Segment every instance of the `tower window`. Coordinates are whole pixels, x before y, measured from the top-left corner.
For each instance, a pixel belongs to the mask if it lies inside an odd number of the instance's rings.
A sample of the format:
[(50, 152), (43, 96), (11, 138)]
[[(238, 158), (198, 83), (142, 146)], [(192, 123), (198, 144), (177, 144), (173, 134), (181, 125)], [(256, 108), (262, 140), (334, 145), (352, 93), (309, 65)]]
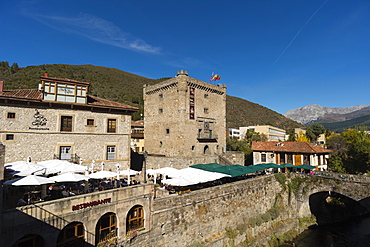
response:
[(13, 112), (8, 112), (7, 114), (7, 118), (12, 119), (16, 118), (15, 117), (15, 113)]
[(6, 140), (9, 141), (14, 140), (14, 134), (6, 134)]

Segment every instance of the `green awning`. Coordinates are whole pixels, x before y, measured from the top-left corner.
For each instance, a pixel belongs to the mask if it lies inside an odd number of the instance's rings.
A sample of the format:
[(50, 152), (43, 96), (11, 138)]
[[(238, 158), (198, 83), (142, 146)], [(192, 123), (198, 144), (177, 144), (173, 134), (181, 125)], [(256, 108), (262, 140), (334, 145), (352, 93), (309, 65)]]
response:
[(218, 164), (219, 163), (212, 163), (208, 164), (201, 164), (191, 165), (190, 167), (204, 170), (208, 171), (221, 173), (229, 175), (232, 177), (234, 177), (256, 172), (255, 171), (255, 169), (251, 166), (247, 167), (239, 165), (226, 166)]
[(309, 164), (305, 164), (298, 166), (303, 169), (309, 170), (317, 168), (315, 166), (307, 165)]

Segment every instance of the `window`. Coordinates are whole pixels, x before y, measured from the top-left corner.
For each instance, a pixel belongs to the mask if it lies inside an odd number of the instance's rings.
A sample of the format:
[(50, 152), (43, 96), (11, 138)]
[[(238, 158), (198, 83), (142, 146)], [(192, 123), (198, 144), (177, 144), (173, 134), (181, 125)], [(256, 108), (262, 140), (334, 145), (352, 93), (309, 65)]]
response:
[(204, 94), (204, 98), (208, 98), (209, 95), (208, 94)]
[(7, 114), (7, 118), (12, 119), (16, 118), (15, 117), (15, 113), (13, 112), (8, 112)]
[(170, 129), (166, 129), (166, 133), (167, 135), (170, 134)]
[(90, 126), (94, 126), (94, 119), (87, 119), (87, 125)]
[(209, 112), (208, 108), (204, 108), (204, 113), (208, 114)]
[(107, 160), (114, 160), (116, 156), (116, 146), (107, 146)]
[(163, 94), (159, 94), (159, 99), (163, 99)]
[(108, 119), (108, 125), (107, 132), (110, 133), (116, 133), (116, 119)]
[(60, 146), (60, 154), (59, 156), (60, 160), (71, 160), (71, 146)]
[(95, 246), (96, 246), (100, 243), (108, 240), (113, 238), (117, 236), (117, 224), (116, 215), (113, 213), (108, 213), (101, 217), (97, 224), (96, 228), (95, 241)]
[(134, 207), (129, 211), (127, 219), (127, 231), (135, 230), (144, 228), (144, 214), (143, 207), (138, 205)]
[(161, 147), (163, 146), (163, 142), (161, 140), (159, 143), (160, 148)]
[(163, 113), (163, 109), (161, 108), (159, 108), (159, 113)]
[(261, 162), (266, 162), (266, 154), (261, 154)]
[(14, 134), (6, 134), (6, 140), (9, 141), (14, 140)]
[(67, 131), (71, 132), (72, 130), (72, 116), (62, 116), (61, 119), (61, 131)]
[(84, 227), (82, 223), (74, 222), (73, 222), (64, 227), (62, 231), (59, 233), (57, 241), (57, 247), (72, 246), (84, 246), (85, 241), (84, 238)]

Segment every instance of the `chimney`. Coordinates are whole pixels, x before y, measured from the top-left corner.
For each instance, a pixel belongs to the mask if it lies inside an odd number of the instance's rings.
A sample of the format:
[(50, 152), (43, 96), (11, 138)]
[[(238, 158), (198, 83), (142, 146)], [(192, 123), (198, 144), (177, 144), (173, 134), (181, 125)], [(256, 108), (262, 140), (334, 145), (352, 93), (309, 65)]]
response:
[(0, 93), (4, 92), (3, 91), (4, 82), (2, 81), (0, 81)]
[(44, 77), (49, 77), (48, 72), (45, 72), (44, 75)]

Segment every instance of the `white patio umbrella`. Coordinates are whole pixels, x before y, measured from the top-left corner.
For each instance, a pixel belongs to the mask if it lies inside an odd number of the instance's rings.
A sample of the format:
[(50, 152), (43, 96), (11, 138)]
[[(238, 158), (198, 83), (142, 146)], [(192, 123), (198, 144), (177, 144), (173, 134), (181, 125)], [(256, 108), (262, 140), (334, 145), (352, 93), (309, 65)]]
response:
[(117, 173), (108, 171), (98, 171), (98, 172), (90, 174), (89, 175), (90, 178), (94, 179), (98, 179), (109, 178), (116, 177), (117, 175)]
[(169, 176), (170, 177), (178, 177), (179, 175), (179, 170), (175, 168), (169, 167), (164, 167), (159, 169), (153, 170), (153, 176), (154, 174), (155, 173)]
[(120, 171), (120, 175), (126, 176), (128, 175), (132, 176), (130, 175), (137, 175), (139, 172), (135, 170), (131, 169), (125, 169), (127, 170), (122, 170)]
[(3, 166), (7, 169), (13, 171), (9, 173), (12, 175), (22, 176), (35, 175), (41, 175), (45, 173), (45, 168), (44, 166), (33, 163), (32, 163), (25, 161), (16, 161), (18, 162), (7, 163)]
[(174, 186), (186, 186), (190, 185), (197, 184), (197, 182), (194, 182), (189, 180), (185, 178), (174, 178), (170, 179), (166, 179), (162, 180), (163, 185), (164, 184), (168, 184)]
[(86, 169), (86, 167), (84, 166), (75, 164), (65, 160), (45, 160), (47, 161), (38, 162), (38, 165), (41, 165), (47, 168), (47, 173), (66, 173), (71, 172), (84, 173)]
[(49, 178), (55, 180), (55, 182), (76, 182), (80, 181), (87, 180), (91, 177), (88, 176), (79, 174), (71, 173), (66, 173), (55, 176)]
[(47, 178), (39, 176), (31, 175), (28, 176), (19, 178), (11, 180), (4, 182), (5, 185), (20, 186), (36, 186), (46, 184), (54, 183), (55, 181), (52, 179)]

